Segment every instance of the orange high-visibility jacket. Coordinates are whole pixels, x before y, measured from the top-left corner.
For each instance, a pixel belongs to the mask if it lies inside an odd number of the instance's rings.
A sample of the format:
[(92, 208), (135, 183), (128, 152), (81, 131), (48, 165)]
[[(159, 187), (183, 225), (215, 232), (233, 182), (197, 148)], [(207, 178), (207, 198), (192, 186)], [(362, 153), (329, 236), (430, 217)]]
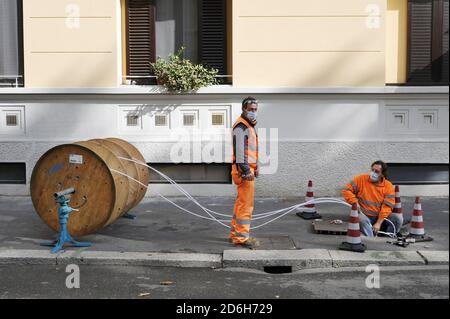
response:
[[(233, 131), (237, 125), (241, 124), (245, 125), (247, 129), (248, 135), (245, 139), (245, 159), (248, 164), (253, 171), (257, 169), (258, 160), (259, 156), (258, 149), (258, 145), (259, 143), (257, 134), (254, 127), (247, 122), (241, 115), (233, 125)], [(236, 165), (236, 158), (233, 147), (232, 164), (233, 162), (232, 169), (232, 174), (237, 174), (241, 173), (238, 165)]]
[(391, 214), (395, 204), (395, 190), (393, 184), (385, 178), (379, 183), (372, 183), (369, 174), (360, 174), (362, 175), (355, 176), (351, 182), (347, 184), (345, 188), (342, 190), (342, 194), (345, 200), (350, 204), (359, 203), (362, 212), (367, 216), (371, 217), (378, 216), (378, 221), (386, 218)]

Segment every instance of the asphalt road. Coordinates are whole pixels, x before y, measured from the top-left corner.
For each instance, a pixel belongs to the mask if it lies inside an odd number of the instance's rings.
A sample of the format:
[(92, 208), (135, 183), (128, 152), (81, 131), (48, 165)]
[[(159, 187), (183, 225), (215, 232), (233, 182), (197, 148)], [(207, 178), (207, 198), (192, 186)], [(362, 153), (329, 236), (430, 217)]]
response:
[[(380, 269), (379, 288), (366, 288), (366, 278), (374, 273), (366, 273), (365, 269), (355, 268), (327, 270), (308, 270), (287, 274), (268, 274), (260, 271), (239, 269), (204, 269), (101, 266), (80, 266), (79, 288), (66, 288), (67, 277), (75, 274), (66, 272), (66, 266), (15, 266), (0, 266), (0, 299), (17, 298), (118, 298), (167, 299), (177, 298), (186, 299), (209, 298), (215, 299), (244, 298), (258, 299), (349, 298), (375, 299), (380, 298), (449, 298), (449, 267), (445, 266), (387, 267)], [(69, 280), (73, 285), (77, 280)]]

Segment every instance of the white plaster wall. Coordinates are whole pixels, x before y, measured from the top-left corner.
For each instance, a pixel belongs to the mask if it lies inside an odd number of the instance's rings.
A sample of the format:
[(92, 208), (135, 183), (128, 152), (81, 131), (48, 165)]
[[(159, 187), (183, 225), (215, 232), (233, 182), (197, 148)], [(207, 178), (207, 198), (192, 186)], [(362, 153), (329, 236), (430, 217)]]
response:
[[(260, 101), (259, 128), (278, 129), (278, 156), (271, 154), (269, 170), (273, 172), (260, 178), (257, 184), (257, 196), (304, 196), (307, 180), (312, 179), (315, 184), (316, 196), (338, 195), (338, 191), (353, 175), (366, 171), (373, 160), (382, 159), (388, 162), (423, 163), (449, 163), (448, 130), (448, 94), (262, 94), (257, 96)], [(240, 101), (247, 95), (235, 94), (176, 96), (164, 95), (151, 96), (121, 95), (82, 95), (34, 96), (11, 95), (0, 97), (0, 112), (3, 107), (24, 106), (24, 134), (0, 134), (0, 162), (26, 162), (28, 184), (34, 164), (45, 151), (56, 145), (94, 138), (119, 137), (130, 141), (140, 149), (148, 162), (171, 162), (170, 151), (177, 142), (168, 131), (152, 132), (123, 133), (119, 125), (119, 109), (121, 105), (170, 105), (195, 107), (201, 112), (214, 105), (231, 107), (229, 126), (240, 113)], [(187, 189), (195, 195), (216, 196), (234, 195), (233, 185), (188, 185)], [(407, 126), (394, 128), (388, 125), (391, 110), (408, 113)], [(29, 194), (29, 185), (0, 185), (0, 195)], [(424, 111), (437, 115), (435, 126), (424, 129), (420, 117)], [(165, 194), (177, 195), (165, 185), (151, 186)], [(225, 151), (214, 161), (229, 162), (229, 152)], [(448, 189), (441, 187), (438, 195), (448, 195)], [(225, 132), (215, 132), (215, 136), (230, 136)], [(191, 157), (190, 162), (205, 162)], [(202, 147), (211, 142), (205, 140)], [(269, 140), (277, 136), (271, 134)]]

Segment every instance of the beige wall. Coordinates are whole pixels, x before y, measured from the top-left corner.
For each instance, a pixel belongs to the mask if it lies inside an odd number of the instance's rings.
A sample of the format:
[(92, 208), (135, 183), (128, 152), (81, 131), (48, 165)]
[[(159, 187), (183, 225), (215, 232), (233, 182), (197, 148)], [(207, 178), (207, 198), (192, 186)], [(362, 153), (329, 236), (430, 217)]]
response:
[[(239, 87), (324, 87), (361, 86), (385, 86), (385, 22), (386, 0), (278, 0), (275, 5), (272, 0), (247, 0), (233, 2), (233, 85)], [(379, 10), (374, 18), (369, 17), (369, 8), (375, 4)]]
[(386, 83), (405, 83), (407, 79), (407, 14), (408, 0), (388, 0), (387, 4), (386, 27), (387, 25), (386, 40)]
[[(37, 87), (116, 87), (120, 82), (120, 37), (118, 33), (120, 24), (118, 20), (119, 0), (24, 0), (24, 52), (25, 86), (30, 88)], [(72, 4), (78, 5), (80, 11), (79, 28), (68, 16), (68, 10)]]

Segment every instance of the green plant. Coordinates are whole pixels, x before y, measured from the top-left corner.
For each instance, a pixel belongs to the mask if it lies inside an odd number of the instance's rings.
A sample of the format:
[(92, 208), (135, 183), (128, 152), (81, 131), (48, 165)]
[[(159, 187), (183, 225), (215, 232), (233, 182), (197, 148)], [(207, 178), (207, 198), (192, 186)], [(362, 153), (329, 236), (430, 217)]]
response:
[(168, 60), (158, 57), (156, 62), (151, 64), (155, 77), (156, 76), (158, 84), (164, 85), (168, 90), (172, 91), (181, 92), (197, 90), (202, 87), (218, 84), (217, 78), (218, 70), (213, 68), (209, 68), (199, 64), (193, 64), (190, 60), (182, 58), (182, 55), (185, 49), (183, 46), (176, 54), (170, 54)]

